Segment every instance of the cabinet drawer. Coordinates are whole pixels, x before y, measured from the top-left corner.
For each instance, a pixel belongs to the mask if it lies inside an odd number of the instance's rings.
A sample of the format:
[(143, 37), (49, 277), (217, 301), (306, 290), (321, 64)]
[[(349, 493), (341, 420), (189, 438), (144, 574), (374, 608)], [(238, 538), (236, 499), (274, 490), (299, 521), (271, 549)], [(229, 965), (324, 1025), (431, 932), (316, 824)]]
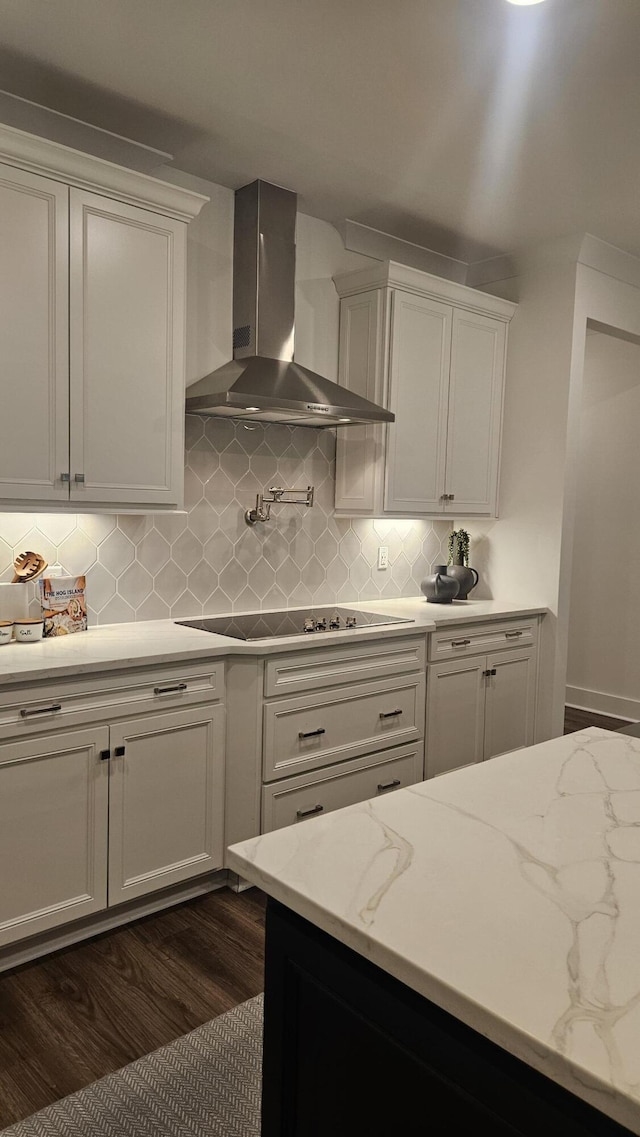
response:
[(472, 654), (511, 647), (518, 647), (535, 645), (537, 638), (537, 617), (514, 621), (501, 621), (493, 623), (465, 625), (458, 627), (450, 627), (445, 631), (431, 633), (429, 645), (429, 659), (433, 661), (450, 659)]
[(125, 676), (121, 673), (102, 675), (97, 677), (21, 686), (0, 690), (0, 739), (39, 733), (56, 725), (77, 725), (110, 719), (138, 712), (145, 713), (219, 700), (224, 696), (225, 663), (222, 659), (196, 668), (184, 665), (171, 668), (159, 668)]
[(262, 797), (262, 832), (267, 832), (362, 801), (366, 801), (399, 788), (420, 782), (423, 778), (423, 742), (399, 747), (382, 755), (368, 755), (357, 758), (332, 769), (309, 773), (264, 786)]
[(265, 781), (338, 762), (359, 755), (423, 737), (424, 721), (425, 676), (409, 675), (404, 683), (397, 682), (392, 686), (384, 681), (360, 684), (318, 695), (275, 701), (264, 706), (264, 741), (263, 760)]
[(334, 648), (322, 648), (268, 659), (265, 667), (264, 694), (268, 697), (321, 688), (385, 676), (393, 676), (412, 671), (424, 671), (426, 656), (424, 635), (417, 634), (400, 638), (390, 637), (368, 643), (361, 642)]

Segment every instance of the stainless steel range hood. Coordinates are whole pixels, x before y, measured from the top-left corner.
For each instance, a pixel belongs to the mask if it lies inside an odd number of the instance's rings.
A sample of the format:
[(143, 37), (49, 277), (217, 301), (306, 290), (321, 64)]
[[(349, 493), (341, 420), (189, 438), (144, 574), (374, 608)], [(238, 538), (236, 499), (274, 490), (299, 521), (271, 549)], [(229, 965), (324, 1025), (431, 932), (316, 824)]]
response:
[(294, 325), (296, 193), (258, 179), (235, 192), (233, 286), (233, 359), (187, 388), (186, 413), (219, 416), (314, 427), (333, 427), (356, 423), (393, 422), (395, 415), (294, 361)]

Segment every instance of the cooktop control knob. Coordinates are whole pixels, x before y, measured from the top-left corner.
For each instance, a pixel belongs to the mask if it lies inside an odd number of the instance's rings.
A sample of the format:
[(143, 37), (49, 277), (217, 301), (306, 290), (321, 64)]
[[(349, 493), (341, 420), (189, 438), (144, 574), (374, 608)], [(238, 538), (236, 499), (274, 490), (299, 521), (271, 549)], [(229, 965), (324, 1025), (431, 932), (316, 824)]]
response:
[(340, 628), (340, 617), (338, 613), (336, 613), (330, 618), (329, 628), (332, 630), (336, 630)]
[(316, 621), (316, 631), (325, 631), (327, 627), (326, 616)]
[(305, 633), (310, 632), (314, 632), (316, 629), (316, 621), (312, 618), (308, 618), (310, 617), (304, 619), (303, 629)]
[(355, 616), (348, 616), (346, 619), (346, 624), (347, 628), (352, 628), (356, 627), (357, 620)]

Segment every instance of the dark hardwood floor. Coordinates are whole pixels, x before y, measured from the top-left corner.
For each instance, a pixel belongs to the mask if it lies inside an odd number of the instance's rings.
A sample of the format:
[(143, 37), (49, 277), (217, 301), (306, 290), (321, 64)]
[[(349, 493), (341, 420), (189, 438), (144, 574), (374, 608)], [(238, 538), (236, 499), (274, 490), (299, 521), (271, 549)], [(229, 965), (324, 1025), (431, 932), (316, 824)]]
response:
[(592, 726), (600, 727), (604, 729), (615, 730), (628, 724), (627, 720), (570, 707), (565, 707), (564, 734), (571, 733)]
[(264, 894), (254, 887), (238, 894), (225, 888), (10, 971), (0, 976), (0, 1125), (2, 1129), (165, 1044), (264, 990)]

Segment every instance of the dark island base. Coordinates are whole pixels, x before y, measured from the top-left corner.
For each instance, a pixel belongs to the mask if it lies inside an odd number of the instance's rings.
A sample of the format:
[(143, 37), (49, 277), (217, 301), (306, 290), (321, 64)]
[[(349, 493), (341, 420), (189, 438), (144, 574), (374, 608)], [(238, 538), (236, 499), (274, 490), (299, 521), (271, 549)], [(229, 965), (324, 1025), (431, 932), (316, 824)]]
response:
[(343, 945), (271, 899), (267, 908), (262, 1137), (469, 1137), (483, 1130), (495, 1137), (627, 1137), (631, 1132), (535, 1071)]

